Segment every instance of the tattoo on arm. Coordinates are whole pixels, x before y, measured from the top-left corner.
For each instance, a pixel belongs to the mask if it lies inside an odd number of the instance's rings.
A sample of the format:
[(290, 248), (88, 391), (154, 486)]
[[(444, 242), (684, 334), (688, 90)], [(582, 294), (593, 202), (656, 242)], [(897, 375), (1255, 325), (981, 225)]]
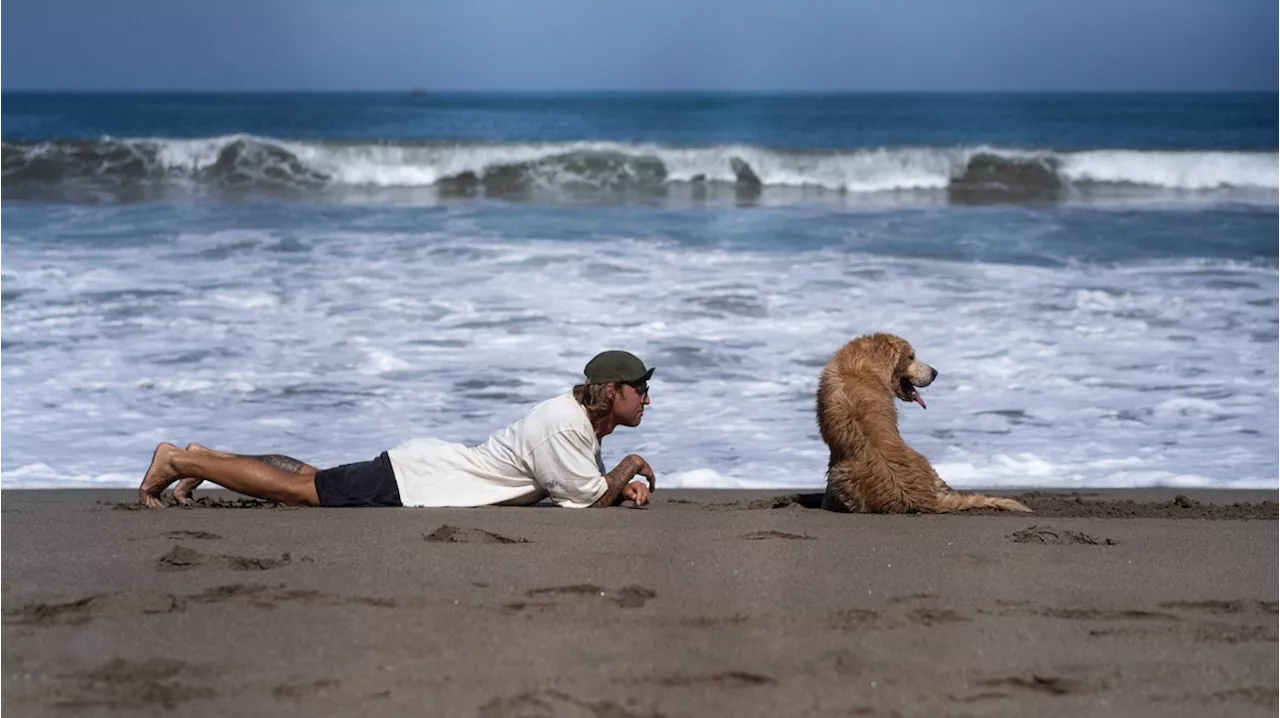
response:
[(608, 487), (605, 493), (591, 507), (605, 507), (619, 505), (623, 499), (623, 490), (644, 465), (643, 459), (635, 454), (627, 455), (612, 471), (604, 475)]

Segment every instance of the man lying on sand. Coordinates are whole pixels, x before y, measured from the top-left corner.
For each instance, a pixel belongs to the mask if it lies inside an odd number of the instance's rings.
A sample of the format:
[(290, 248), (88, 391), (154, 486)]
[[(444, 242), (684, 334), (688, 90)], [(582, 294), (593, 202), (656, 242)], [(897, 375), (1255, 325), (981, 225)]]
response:
[[(410, 440), (372, 460), (323, 470), (283, 455), (245, 456), (214, 451), (193, 443), (184, 450), (170, 443), (159, 443), (139, 489), (140, 503), (150, 508), (163, 508), (162, 493), (177, 480), (173, 498), (184, 504), (191, 502), (191, 492), (204, 480), (239, 493), (284, 504), (332, 507), (363, 506), (462, 507), (533, 504), (548, 496), (560, 506), (579, 508), (613, 506), (628, 500), (647, 505), (656, 478), (648, 462), (637, 454), (627, 455), (613, 470), (606, 473), (601, 458), (601, 440), (619, 426), (638, 426), (649, 401), (648, 382), (653, 372), (639, 358), (625, 351), (606, 351), (594, 357), (585, 367), (586, 382), (567, 393), (536, 405), (525, 417), (497, 433), (481, 446), (469, 447), (428, 438)], [(631, 480), (640, 474), (648, 483)]]

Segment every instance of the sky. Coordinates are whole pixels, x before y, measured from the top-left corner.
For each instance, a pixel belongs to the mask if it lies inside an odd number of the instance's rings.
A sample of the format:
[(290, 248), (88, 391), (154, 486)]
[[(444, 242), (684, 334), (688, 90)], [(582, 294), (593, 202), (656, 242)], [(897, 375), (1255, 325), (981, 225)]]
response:
[(6, 0), (0, 20), (0, 86), (5, 90), (398, 90), (420, 87), (433, 91), (723, 90), (730, 91), (1173, 91), (1277, 90), (1277, 0), (608, 0), (218, 0)]

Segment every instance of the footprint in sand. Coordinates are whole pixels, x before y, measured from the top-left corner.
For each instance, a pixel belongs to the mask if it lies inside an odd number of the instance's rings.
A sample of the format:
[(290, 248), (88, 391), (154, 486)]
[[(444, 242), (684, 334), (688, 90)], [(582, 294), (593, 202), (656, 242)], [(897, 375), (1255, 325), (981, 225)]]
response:
[(927, 626), (964, 622), (968, 622), (971, 620), (954, 611), (947, 609), (939, 609), (921, 608), (910, 611), (907, 615), (908, 620), (914, 623)]
[(917, 601), (931, 600), (936, 598), (935, 594), (927, 593), (915, 593), (917, 594), (912, 594), (890, 597), (888, 598), (888, 602), (894, 604)]
[(727, 616), (700, 616), (681, 619), (680, 624), (687, 626), (701, 628), (734, 627), (745, 625), (757, 620), (751, 616), (743, 614), (735, 614)]
[(303, 681), (292, 683), (282, 683), (272, 689), (272, 695), (278, 700), (290, 700), (294, 701), (324, 699), (327, 693), (331, 693), (340, 683), (337, 679), (329, 678), (324, 678), (307, 682)]
[(307, 603), (329, 605), (360, 605), (381, 608), (410, 608), (420, 605), (412, 600), (399, 600), (394, 598), (363, 596), (350, 596), (331, 594), (309, 589), (295, 589), (287, 591), (283, 591), (273, 594), (272, 599), (279, 602), (286, 602)]
[(156, 569), (161, 571), (212, 570), (260, 571), (273, 569), (291, 563), (292, 559), (288, 553), (277, 559), (260, 558), (228, 555), (205, 554), (183, 546), (176, 546), (156, 561)]
[(1100, 539), (1079, 531), (1069, 530), (1059, 530), (1049, 526), (1041, 527), (1033, 525), (1025, 529), (1019, 530), (1008, 536), (1009, 540), (1016, 543), (1030, 543), (1064, 545), (1116, 545), (1117, 541), (1109, 538)]
[(600, 718), (665, 718), (660, 713), (644, 712), (607, 700), (595, 702), (584, 700), (558, 690), (551, 689), (528, 692), (511, 697), (496, 697), (479, 707), (478, 718), (525, 718), (529, 716), (576, 716)]
[(1032, 612), (1044, 616), (1053, 618), (1073, 620), (1114, 621), (1137, 620), (1178, 620), (1176, 616), (1170, 614), (1140, 609), (1119, 609), (1057, 608), (1049, 608)]
[(1160, 603), (1160, 608), (1171, 608), (1185, 610), (1201, 610), (1208, 613), (1244, 613), (1246, 603), (1241, 600), (1171, 600), (1171, 602)]
[(527, 539), (519, 537), (510, 537), (480, 529), (465, 529), (450, 525), (443, 525), (429, 534), (424, 534), (424, 540), (428, 542), (461, 543), (519, 544), (531, 542)]
[(729, 671), (715, 674), (690, 676), (678, 675), (657, 678), (652, 681), (663, 686), (686, 687), (692, 686), (701, 687), (745, 687), (777, 684), (777, 680), (768, 676), (742, 671)]
[(136, 661), (116, 658), (92, 670), (73, 673), (66, 676), (67, 684), (59, 689), (59, 703), (69, 706), (135, 710), (159, 707), (171, 709), (183, 702), (215, 696), (213, 690), (199, 684), (199, 679), (192, 678), (199, 669), (182, 661), (159, 658)]
[(1029, 692), (1053, 695), (1064, 695), (1081, 692), (1082, 685), (1077, 682), (1064, 679), (1057, 677), (1033, 674), (1029, 677), (1013, 676), (977, 681), (975, 685), (990, 688), (1009, 688)]
[(772, 530), (762, 530), (746, 534), (743, 538), (750, 540), (785, 539), (788, 540), (816, 540), (815, 537), (803, 534), (795, 534)]
[(182, 611), (182, 602), (173, 596), (166, 594), (143, 594), (121, 593), (94, 596), (63, 603), (40, 603), (30, 604), (19, 609), (4, 612), (4, 623), (45, 627), (59, 625), (81, 625), (96, 619), (115, 617), (135, 617), (141, 614), (158, 614)]
[[(1226, 644), (1263, 643), (1275, 644), (1277, 640), (1277, 630), (1275, 624), (1265, 625), (1234, 625), (1204, 622), (1194, 626), (1192, 636), (1197, 643), (1222, 643)], [(1275, 650), (1273, 644), (1271, 651)]]
[(326, 593), (312, 589), (288, 589), (283, 583), (275, 586), (239, 584), (230, 584), (209, 589), (187, 597), (187, 601), (193, 603), (221, 603), (234, 601), (267, 608), (275, 608), (281, 603), (291, 603), (329, 605), (355, 605), (382, 608), (422, 608), (421, 603), (416, 601), (383, 597), (363, 596), (352, 596)]
[[(1089, 498), (1095, 494), (1033, 492), (1014, 497), (1032, 507), (1038, 516), (1060, 518), (1168, 518), (1224, 520), (1276, 520), (1280, 513), (1280, 507), (1273, 501), (1225, 504), (1202, 503), (1181, 494), (1168, 501), (1105, 500)], [(989, 513), (989, 510), (979, 510), (968, 513), (979, 514)]]
[(200, 540), (222, 540), (224, 537), (209, 532), (189, 530), (176, 530), (162, 533), (161, 537), (179, 540), (189, 539)]
[(1267, 625), (1239, 625), (1205, 622), (1183, 622), (1170, 625), (1153, 626), (1149, 624), (1121, 624), (1090, 629), (1087, 634), (1091, 637), (1121, 637), (1127, 640), (1139, 639), (1144, 640), (1153, 635), (1168, 636), (1172, 630), (1180, 633), (1197, 643), (1237, 644), (1246, 643), (1277, 643), (1277, 633), (1274, 623)]
[(196, 594), (178, 595), (155, 593), (118, 593), (97, 595), (62, 603), (45, 602), (28, 604), (20, 608), (4, 611), (3, 624), (40, 627), (81, 625), (97, 620), (132, 620), (138, 616), (185, 612), (191, 605), (233, 602), (273, 609), (284, 602), (327, 605), (349, 605), (379, 608), (422, 608), (418, 601), (381, 597), (328, 594), (309, 589), (287, 589), (283, 583), (275, 586), (239, 584), (232, 584), (210, 588)]
[(1233, 614), (1250, 613), (1277, 614), (1277, 603), (1273, 601), (1232, 600), (1204, 600), (1206, 601), (1182, 602), (1166, 602), (1158, 604), (1163, 608), (1198, 611), (1214, 614)]
[(820, 508), (823, 496), (820, 492), (815, 494), (792, 494), (780, 495), (768, 498), (748, 501), (718, 502), (703, 505), (699, 508), (710, 511), (733, 510), (761, 510), (803, 508), (812, 509)]
[[(230, 584), (210, 588), (200, 593), (189, 596), (187, 600), (203, 603), (221, 603), (226, 601), (244, 599), (252, 599), (260, 596), (263, 592), (268, 591), (271, 587), (260, 584)], [(283, 588), (285, 584), (280, 584), (278, 588)]]
[(642, 606), (650, 599), (656, 597), (656, 591), (636, 585), (632, 585), (616, 590), (603, 588), (599, 586), (588, 584), (574, 585), (531, 589), (525, 593), (532, 598), (544, 596), (593, 596), (605, 599), (625, 608), (633, 608)]

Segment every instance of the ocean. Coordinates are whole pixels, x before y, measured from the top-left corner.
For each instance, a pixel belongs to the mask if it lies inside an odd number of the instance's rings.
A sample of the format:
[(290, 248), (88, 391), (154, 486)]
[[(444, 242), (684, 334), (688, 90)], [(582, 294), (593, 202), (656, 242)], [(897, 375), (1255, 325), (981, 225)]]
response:
[(656, 368), (645, 422), (605, 438), (607, 465), (634, 451), (648, 458), (664, 487), (821, 487), (827, 457), (814, 420), (813, 396), (821, 366), (838, 347), (860, 334), (900, 333), (940, 375), (923, 394), (929, 408), (900, 404), (901, 433), (956, 487), (1278, 487), (1278, 128), (1276, 95), (1042, 95), (438, 94), (409, 92), (349, 94), (3, 94), (0, 483), (5, 487), (136, 487), (158, 441), (192, 442), (243, 453), (285, 453), (320, 466), (361, 461), (416, 435), (475, 443), (576, 382), (587, 359), (604, 348), (628, 348)]

